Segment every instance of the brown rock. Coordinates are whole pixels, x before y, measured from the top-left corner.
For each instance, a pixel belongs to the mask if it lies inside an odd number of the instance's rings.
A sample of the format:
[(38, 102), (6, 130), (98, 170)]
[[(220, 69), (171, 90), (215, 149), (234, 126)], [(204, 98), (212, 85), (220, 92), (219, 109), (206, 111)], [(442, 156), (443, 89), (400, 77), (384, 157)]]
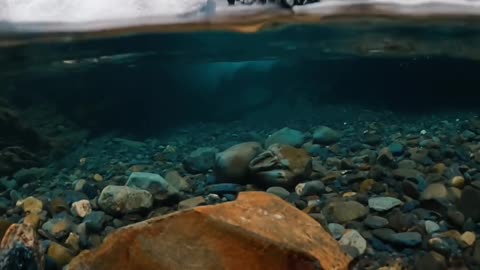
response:
[(60, 268), (69, 263), (72, 259), (74, 254), (71, 253), (68, 249), (61, 245), (54, 242), (51, 242), (51, 243), (48, 249), (48, 256), (52, 258), (53, 260), (57, 265)]
[(0, 244), (0, 269), (13, 269), (20, 264), (25, 266), (25, 269), (33, 269), (44, 270), (44, 257), (42, 252), (41, 252), (36, 232), (32, 227), (24, 224), (12, 224), (6, 232)]
[(17, 202), (17, 206), (21, 206), (25, 213), (37, 213), (37, 214), (41, 212), (43, 208), (43, 202), (40, 200), (33, 197), (28, 197), (25, 199)]
[(66, 269), (70, 270), (143, 269), (167, 270), (172, 269), (226, 269), (273, 270), (316, 269), (315, 263), (318, 261), (322, 269), (348, 269), (351, 258), (342, 252), (337, 242), (314, 220), (304, 213), (277, 197), (263, 192), (245, 192), (239, 194), (237, 201), (211, 206), (203, 206), (138, 223), (118, 230), (105, 239), (102, 245), (96, 251), (85, 251), (71, 261)]

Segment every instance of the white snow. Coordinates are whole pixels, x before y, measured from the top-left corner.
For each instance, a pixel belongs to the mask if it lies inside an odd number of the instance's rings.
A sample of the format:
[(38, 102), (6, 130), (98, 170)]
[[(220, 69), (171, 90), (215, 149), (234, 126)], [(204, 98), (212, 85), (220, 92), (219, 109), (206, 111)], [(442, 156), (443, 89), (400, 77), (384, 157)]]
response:
[(0, 0), (0, 20), (16, 23), (21, 22), (62, 22), (73, 23), (97, 21), (131, 19), (156, 16), (174, 16), (192, 13), (201, 10), (206, 4), (208, 0)]

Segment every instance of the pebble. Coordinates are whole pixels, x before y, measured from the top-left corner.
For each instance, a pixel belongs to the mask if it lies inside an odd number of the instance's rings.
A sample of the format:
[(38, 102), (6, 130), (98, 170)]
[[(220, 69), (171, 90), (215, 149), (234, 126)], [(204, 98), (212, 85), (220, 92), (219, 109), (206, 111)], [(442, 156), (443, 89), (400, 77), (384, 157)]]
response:
[(328, 226), (328, 228), (332, 235), (336, 240), (340, 239), (345, 232), (345, 228), (340, 224), (336, 223), (329, 223)]
[(393, 155), (388, 147), (387, 147), (380, 149), (377, 159), (377, 163), (383, 166), (392, 166), (394, 163), (394, 159)]
[(342, 224), (365, 217), (368, 213), (368, 208), (361, 204), (355, 201), (337, 201), (329, 204), (322, 209), (322, 213), (330, 220), (334, 221), (334, 222)]
[(421, 200), (441, 199), (443, 199), (447, 198), (448, 194), (448, 193), (447, 189), (444, 184), (438, 183), (435, 183), (428, 185), (426, 189), (422, 192), (421, 196)]
[(70, 251), (61, 245), (54, 242), (51, 242), (47, 252), (47, 255), (51, 258), (52, 258), (55, 263), (60, 269), (67, 264), (73, 259), (73, 254), (70, 253)]
[(359, 232), (353, 229), (347, 229), (339, 241), (340, 246), (347, 246), (352, 247), (356, 249), (358, 253), (357, 254), (362, 256), (365, 252), (367, 248), (367, 242), (362, 236)]
[(426, 221), (425, 222), (425, 227), (426, 231), (428, 234), (432, 234), (440, 230), (440, 226), (435, 222), (428, 220)]
[(468, 231), (462, 234), (460, 239), (468, 246), (472, 246), (475, 242), (476, 241), (476, 237), (475, 233)]
[(98, 199), (98, 204), (100, 208), (109, 213), (116, 214), (125, 214), (132, 213), (140, 211), (151, 208), (153, 203), (153, 197), (151, 193), (145, 190), (133, 188), (127, 186), (123, 186), (107, 185), (102, 191)]
[(89, 201), (87, 200), (79, 200), (81, 201), (74, 202), (72, 205), (71, 210), (73, 214), (77, 216), (82, 218), (86, 216), (92, 212), (92, 208)]
[(39, 214), (43, 209), (43, 202), (40, 200), (34, 197), (30, 196), (31, 197), (28, 197), (23, 200), (17, 202), (16, 204), (17, 206), (22, 208), (25, 213), (34, 213)]
[(450, 181), (450, 184), (451, 186), (459, 188), (463, 188), (464, 184), (465, 184), (465, 180), (463, 176), (457, 176), (453, 177)]
[(103, 181), (103, 176), (97, 173), (98, 174), (94, 174), (93, 178), (96, 182), (100, 182)]
[(392, 142), (388, 147), (391, 153), (395, 156), (401, 156), (403, 154), (404, 150), (404, 145), (398, 142)]
[(386, 226), (387, 224), (388, 226), (388, 220), (385, 218), (378, 216), (367, 216), (367, 218), (362, 222), (368, 227), (374, 229), (378, 229)]
[(93, 211), (85, 217), (83, 221), (86, 227), (89, 231), (98, 232), (102, 230), (105, 222), (105, 213), (101, 211)]
[(148, 191), (156, 195), (161, 193), (162, 197), (168, 198), (177, 194), (178, 190), (169, 184), (163, 177), (158, 174), (151, 173), (145, 172), (134, 172), (130, 174), (130, 175), (125, 185), (128, 187), (140, 189)]
[(422, 237), (420, 233), (416, 232), (402, 232), (400, 233), (396, 233), (392, 235), (390, 239), (392, 243), (393, 243), (409, 247), (413, 247), (419, 245), (422, 241)]
[(46, 231), (57, 239), (60, 239), (67, 236), (70, 232), (72, 232), (73, 227), (73, 223), (70, 217), (65, 214), (65, 212), (63, 213), (58, 215), (49, 220), (42, 225), (42, 229)]
[(375, 198), (371, 198), (368, 200), (368, 204), (369, 208), (377, 211), (382, 212), (387, 211), (393, 208), (402, 204), (402, 203), (403, 202), (396, 198), (390, 197), (373, 197)]

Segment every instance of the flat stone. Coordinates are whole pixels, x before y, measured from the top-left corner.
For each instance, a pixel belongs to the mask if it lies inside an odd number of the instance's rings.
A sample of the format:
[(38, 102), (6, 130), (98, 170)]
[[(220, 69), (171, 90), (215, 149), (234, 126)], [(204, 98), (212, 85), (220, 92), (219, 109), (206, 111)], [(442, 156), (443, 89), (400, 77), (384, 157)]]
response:
[[(152, 219), (119, 229), (109, 235), (97, 249), (85, 251), (73, 259), (65, 269), (70, 270), (91, 269), (100, 270), (119, 269), (126, 270), (149, 269), (168, 269), (196, 270), (200, 264), (202, 269), (264, 269), (289, 270), (293, 264), (303, 269), (315, 269), (317, 262), (322, 269), (347, 269), (352, 258), (345, 255), (336, 241), (314, 220), (304, 213), (277, 197), (264, 192), (241, 192), (236, 201), (210, 206), (203, 206)], [(187, 242), (189, 248), (184, 248)]]
[(222, 183), (220, 184), (216, 184), (210, 185), (205, 188), (205, 193), (212, 193), (221, 195), (228, 194), (236, 194), (246, 189), (242, 185), (231, 183)]
[(393, 176), (400, 179), (414, 179), (418, 177), (423, 175), (422, 173), (414, 169), (406, 168), (399, 168), (392, 171)]
[(396, 198), (390, 197), (373, 197), (375, 198), (370, 198), (368, 201), (369, 208), (377, 211), (382, 212), (387, 211), (393, 208), (402, 204), (402, 201)]
[(305, 140), (305, 136), (304, 133), (298, 130), (293, 129), (286, 127), (283, 128), (273, 133), (267, 138), (265, 142), (265, 146), (268, 147), (273, 144), (279, 144), (290, 145), (295, 147), (299, 147), (302, 146)]
[(267, 193), (273, 194), (283, 199), (286, 199), (290, 194), (290, 192), (284, 188), (282, 187), (274, 186), (276, 187), (271, 187), (266, 190)]
[(420, 233), (416, 232), (403, 232), (399, 233), (396, 233), (391, 236), (391, 242), (400, 245), (404, 246), (411, 247), (419, 245), (422, 241), (422, 237)]
[(365, 252), (367, 247), (367, 243), (366, 241), (361, 235), (358, 231), (351, 229), (347, 229), (344, 234), (339, 241), (340, 246), (346, 246), (355, 248), (358, 252), (358, 255), (363, 255)]
[(367, 216), (367, 218), (362, 222), (368, 227), (374, 229), (378, 229), (386, 226), (387, 224), (388, 226), (388, 220), (385, 218), (378, 216)]
[(365, 217), (368, 213), (368, 208), (361, 204), (355, 201), (336, 201), (327, 205), (322, 211), (322, 212), (328, 219), (336, 222), (342, 224)]
[(119, 186), (109, 185), (104, 188), (101, 193), (98, 199), (98, 203), (99, 207), (108, 213), (117, 214), (123, 214), (132, 213), (140, 211), (151, 208), (153, 203), (153, 197), (151, 193), (145, 190), (135, 188), (131, 188), (127, 186)]

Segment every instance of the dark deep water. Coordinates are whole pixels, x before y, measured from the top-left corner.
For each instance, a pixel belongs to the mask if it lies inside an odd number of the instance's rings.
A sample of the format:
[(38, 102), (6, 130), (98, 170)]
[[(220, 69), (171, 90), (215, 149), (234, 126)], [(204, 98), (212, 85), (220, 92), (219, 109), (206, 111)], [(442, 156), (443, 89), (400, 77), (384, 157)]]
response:
[[(97, 247), (111, 231), (134, 222), (180, 209), (179, 202), (195, 196), (204, 196), (204, 205), (234, 200), (239, 190), (251, 189), (264, 191), (273, 186), (282, 188), (280, 197), (303, 211), (313, 203), (312, 214), (322, 213), (322, 223), (360, 231), (370, 250), (358, 253), (357, 269), (370, 269), (393, 264), (392, 258), (409, 269), (445, 269), (442, 265), (469, 267), (460, 269), (480, 269), (480, 245), (454, 239), (453, 234), (438, 235), (426, 230), (426, 221), (433, 222), (439, 227), (435, 232), (479, 233), (480, 212), (472, 206), (480, 204), (480, 122), (478, 118), (480, 97), (480, 63), (475, 44), (480, 44), (478, 27), (415, 25), (393, 25), (368, 28), (349, 24), (338, 26), (315, 26), (299, 25), (252, 34), (217, 32), (143, 34), (120, 37), (63, 42), (29, 43), (0, 49), (0, 222), (24, 222), (23, 211), (16, 202), (31, 195), (45, 200), (45, 220), (68, 219), (75, 224), (74, 229), (54, 235), (50, 227), (42, 225), (41, 238), (46, 246), (54, 242), (64, 243), (69, 232), (79, 233), (81, 250)], [(170, 181), (187, 181), (189, 187), (165, 198), (157, 196), (149, 207), (120, 212), (105, 205), (93, 205), (97, 212), (86, 231), (76, 231), (85, 221), (67, 210), (79, 199), (98, 201), (107, 185), (124, 186), (132, 173), (141, 171), (160, 175)], [(276, 140), (282, 145), (290, 145), (310, 160), (298, 176), (282, 163), (268, 169), (252, 167), (251, 157), (241, 177), (230, 176), (219, 168), (217, 156), (233, 145), (254, 140), (266, 154), (272, 154), (269, 140)], [(402, 202), (383, 212), (369, 205), (369, 198), (388, 196)], [(295, 188), (297, 184), (307, 182), (316, 186), (310, 194), (302, 193)], [(342, 219), (331, 209), (351, 213), (355, 217)], [(428, 240), (439, 237), (443, 242), (435, 247)], [(329, 126), (327, 133), (318, 132), (319, 126)], [(380, 224), (370, 224), (366, 214)], [(339, 203), (354, 201), (354, 206)], [(287, 164), (298, 164), (287, 158)], [(50, 265), (47, 270), (60, 269)], [(440, 264), (430, 262), (440, 259)]]
[[(53, 44), (34, 44), (5, 49), (0, 59), (2, 65), (1, 86), (11, 102), (24, 109), (40, 102), (53, 103), (57, 110), (83, 127), (102, 132), (114, 130), (124, 131), (145, 137), (165, 128), (198, 121), (232, 121), (277, 102), (305, 99), (319, 107), (327, 104), (358, 105), (371, 110), (389, 110), (409, 115), (457, 110), (476, 110), (479, 94), (477, 90), (479, 64), (477, 60), (439, 54), (432, 47), (432, 54), (416, 53), (415, 38), (434, 41), (449, 34), (457, 38), (476, 36), (476, 29), (468, 30), (403, 27), (379, 29), (371, 44), (361, 44), (351, 52), (336, 48), (350, 42), (355, 45), (355, 27), (350, 30), (340, 27), (295, 26), (252, 35), (215, 32), (211, 33), (157, 34)], [(392, 53), (383, 57), (374, 53), (368, 55), (368, 50)], [(461, 45), (452, 48), (452, 52), (464, 49)], [(395, 34), (392, 42), (391, 33)]]

